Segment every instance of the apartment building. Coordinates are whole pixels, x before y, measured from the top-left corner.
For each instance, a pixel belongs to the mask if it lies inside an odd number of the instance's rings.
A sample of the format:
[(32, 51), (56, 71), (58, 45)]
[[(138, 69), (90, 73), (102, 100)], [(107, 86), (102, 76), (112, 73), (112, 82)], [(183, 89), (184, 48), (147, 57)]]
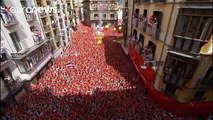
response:
[(93, 23), (98, 24), (99, 19), (102, 19), (104, 25), (108, 24), (106, 23), (117, 24), (117, 18), (118, 4), (117, 0), (89, 0), (85, 0), (81, 3), (83, 3), (83, 9), (84, 19), (86, 24), (91, 25)]
[(9, 103), (16, 103), (22, 95), (26, 93), (25, 88), (29, 83), (37, 83), (37, 79), (46, 71), (46, 69), (52, 65), (52, 60), (59, 55), (62, 51), (63, 47), (67, 45), (71, 41), (70, 30), (70, 23), (75, 21), (70, 17), (73, 13), (73, 1), (69, 0), (65, 1), (60, 0), (51, 1), (53, 0), (20, 0), (16, 1), (12, 0), (4, 0), (1, 5), (1, 70), (0, 74), (1, 78), (1, 99), (2, 107), (6, 107)]
[(212, 5), (211, 7), (212, 0), (135, 0), (132, 7), (132, 12), (128, 16), (131, 21), (131, 28), (128, 24), (126, 31), (131, 30), (131, 37), (127, 37), (124, 40), (128, 46), (129, 52), (135, 66), (142, 77), (145, 85), (152, 99), (166, 109), (177, 113), (178, 114), (195, 114), (205, 115), (209, 114), (212, 108), (213, 94), (212, 85), (213, 87), (212, 44)]

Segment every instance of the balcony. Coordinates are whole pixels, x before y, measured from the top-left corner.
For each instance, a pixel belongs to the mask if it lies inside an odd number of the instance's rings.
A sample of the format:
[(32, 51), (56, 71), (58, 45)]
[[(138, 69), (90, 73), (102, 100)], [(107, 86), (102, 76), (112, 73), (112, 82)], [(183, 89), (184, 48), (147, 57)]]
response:
[(182, 87), (184, 83), (187, 79), (184, 78), (176, 74), (173, 74), (168, 72), (164, 72), (164, 80), (162, 80), (166, 83), (171, 84), (177, 87)]
[(138, 18), (137, 17), (133, 17), (132, 20), (133, 25), (134, 27), (138, 27)]
[(17, 77), (14, 79), (11, 77), (7, 77), (9, 76), (5, 77), (4, 81), (6, 85), (8, 88), (9, 92), (13, 95), (17, 94), (18, 93), (19, 93), (22, 88), (24, 84), (24, 82), (19, 78), (21, 77)]
[(144, 32), (146, 32), (147, 24), (147, 18), (142, 18), (144, 17), (140, 18), (138, 26), (139, 28), (140, 29)]
[(11, 53), (12, 59), (16, 61), (18, 60), (22, 60), (23, 58), (27, 57), (27, 55), (31, 54), (33, 52), (43, 45), (49, 41), (50, 40), (41, 40), (43, 41), (39, 44), (36, 44), (33, 46), (29, 48), (24, 50), (17, 53)]
[(44, 11), (40, 13), (40, 17), (43, 18), (47, 16), (45, 15), (47, 15), (45, 11)]
[(50, 31), (50, 25), (46, 25), (43, 27), (45, 32), (46, 33)]
[(25, 13), (26, 18), (27, 22), (31, 22), (31, 21), (35, 20), (36, 16), (34, 13)]
[[(0, 57), (1, 59), (0, 58), (1, 62), (1, 69), (2, 67), (2, 66), (6, 65), (10, 60), (8, 57), (6, 52), (2, 52)], [(3, 49), (4, 49), (4, 48), (3, 47)]]
[(34, 41), (34, 42), (36, 45), (42, 43), (43, 40), (42, 39), (41, 35), (34, 35), (32, 36)]
[(146, 32), (152, 36), (156, 39), (158, 39), (159, 38), (160, 30), (161, 29), (157, 28), (157, 24), (156, 26), (154, 22), (153, 26), (149, 26), (148, 24)]
[(7, 27), (12, 26), (18, 24), (18, 22), (14, 15), (13, 14), (13, 13), (8, 12), (5, 12), (1, 13), (1, 18), (4, 26)]
[(53, 29), (59, 28), (58, 27), (58, 21), (56, 20), (52, 20), (52, 25)]

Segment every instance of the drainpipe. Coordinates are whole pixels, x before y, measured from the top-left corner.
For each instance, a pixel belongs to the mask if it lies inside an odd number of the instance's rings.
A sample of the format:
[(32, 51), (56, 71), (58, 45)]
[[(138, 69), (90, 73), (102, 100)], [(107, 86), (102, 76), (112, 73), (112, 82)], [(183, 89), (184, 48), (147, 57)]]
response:
[(130, 36), (132, 36), (133, 27), (132, 16), (134, 13), (135, 4), (135, 0), (133, 0), (132, 10), (132, 14), (130, 20), (131, 18), (131, 31)]
[(160, 56), (159, 61), (162, 59), (163, 51), (165, 47), (165, 42), (166, 44), (167, 37), (171, 23), (171, 17), (174, 10), (174, 8), (175, 0), (173, 0), (171, 13), (170, 14), (169, 22), (167, 28), (165, 36), (163, 42), (164, 43), (162, 49)]

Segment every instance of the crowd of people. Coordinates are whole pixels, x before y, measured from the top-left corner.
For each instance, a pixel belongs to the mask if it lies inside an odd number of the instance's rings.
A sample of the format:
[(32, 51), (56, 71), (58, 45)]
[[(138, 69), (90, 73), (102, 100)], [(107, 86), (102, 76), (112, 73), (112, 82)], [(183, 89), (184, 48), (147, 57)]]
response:
[(43, 119), (48, 120), (52, 119), (57, 120), (67, 120), (69, 119), (74, 120), (78, 119), (83, 120), (91, 120), (116, 119), (125, 120), (129, 119), (134, 120), (153, 120), (157, 119), (162, 120), (174, 120), (193, 119), (193, 117), (178, 117), (171, 113), (164, 110), (154, 103), (150, 101), (145, 89), (140, 81), (142, 80), (137, 73), (130, 59), (124, 53), (118, 42), (113, 42), (116, 37), (122, 36), (122, 33), (114, 32), (112, 28), (103, 31), (104, 35), (103, 40), (103, 44), (99, 45), (96, 44), (95, 36), (93, 36), (93, 32), (91, 28), (80, 24), (80, 28), (76, 31), (72, 33), (72, 44), (70, 44), (64, 49), (62, 54), (54, 61), (52, 66), (47, 70), (39, 80), (37, 85), (31, 84), (26, 95), (20, 99), (17, 106), (8, 108), (5, 114), (5, 118), (12, 120), (18, 119), (25, 120), (36, 120)]

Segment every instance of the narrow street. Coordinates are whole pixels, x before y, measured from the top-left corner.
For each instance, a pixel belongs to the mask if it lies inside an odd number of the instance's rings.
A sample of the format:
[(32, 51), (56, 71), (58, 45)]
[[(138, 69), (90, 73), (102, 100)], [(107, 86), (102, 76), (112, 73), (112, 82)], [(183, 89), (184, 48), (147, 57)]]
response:
[(103, 44), (98, 45), (93, 32), (91, 28), (82, 24), (80, 24), (77, 31), (72, 32), (72, 41), (64, 50), (60, 57), (59, 57), (53, 62), (53, 66), (50, 67), (39, 80), (38, 86), (31, 84), (30, 92), (20, 100), (19, 106), (15, 108), (10, 107), (7, 111), (7, 115), (13, 118), (22, 120), (26, 119), (27, 120), (31, 119), (36, 120), (40, 119), (47, 120), (53, 119), (56, 120), (65, 120), (69, 119), (74, 120), (115, 120), (119, 119), (126, 120), (140, 120), (145, 119), (149, 120), (156, 119), (161, 119), (172, 120), (175, 116), (170, 113), (166, 112), (153, 103), (150, 103), (144, 88), (141, 83), (141, 79), (137, 73), (129, 57), (125, 54), (118, 41), (115, 40), (116, 37), (122, 36), (122, 33), (115, 33), (112, 28), (104, 31)]

